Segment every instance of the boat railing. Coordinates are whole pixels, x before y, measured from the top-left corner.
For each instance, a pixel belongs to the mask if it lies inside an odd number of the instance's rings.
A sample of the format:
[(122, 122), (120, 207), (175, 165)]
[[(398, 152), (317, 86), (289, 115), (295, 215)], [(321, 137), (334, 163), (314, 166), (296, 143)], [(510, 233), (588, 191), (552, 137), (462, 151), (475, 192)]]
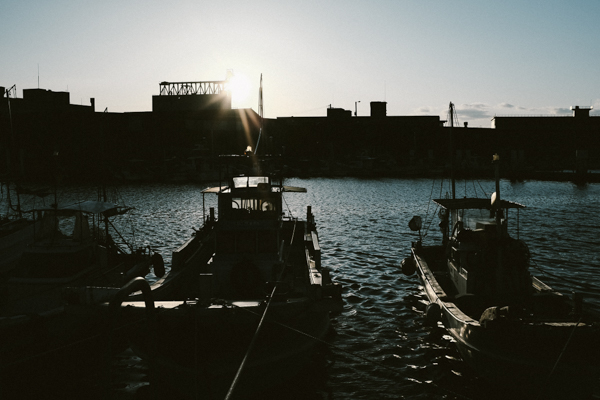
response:
[(189, 239), (172, 253), (171, 269), (174, 270), (184, 266), (199, 250), (206, 248), (206, 246), (199, 246), (197, 242), (205, 243), (208, 241), (213, 239), (213, 228), (212, 224), (209, 226), (205, 225), (201, 230), (196, 232), (196, 234)]
[(306, 258), (308, 269), (308, 276), (310, 284), (310, 290), (312, 298), (321, 298), (322, 296), (323, 279), (321, 273), (316, 267), (315, 262), (311, 256), (309, 249), (307, 248), (305, 251)]
[(309, 231), (305, 237), (305, 241), (306, 247), (309, 251), (311, 259), (314, 260), (315, 266), (319, 271), (321, 267), (321, 251), (320, 246), (318, 240), (318, 236), (316, 231)]

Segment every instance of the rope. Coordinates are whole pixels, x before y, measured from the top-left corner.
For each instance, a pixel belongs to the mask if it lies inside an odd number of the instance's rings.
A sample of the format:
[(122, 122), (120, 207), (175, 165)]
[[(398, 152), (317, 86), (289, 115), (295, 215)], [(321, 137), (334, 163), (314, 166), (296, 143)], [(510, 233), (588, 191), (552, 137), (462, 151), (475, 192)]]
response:
[[(198, 346), (198, 340), (194, 340), (194, 363), (196, 371), (199, 371), (199, 367)], [(197, 374), (194, 374), (194, 384), (195, 388), (194, 392), (195, 394), (195, 398), (198, 398), (199, 390), (199, 385), (198, 378)], [(198, 327), (198, 313), (195, 313), (194, 318), (194, 330), (196, 334), (196, 338), (197, 337)]]
[[(444, 179), (442, 179), (441, 182), (440, 187), (440, 191), (439, 198), (442, 198), (444, 183)], [(450, 181), (448, 181), (449, 188), (447, 192), (448, 193), (450, 189)]]
[(423, 238), (427, 236), (429, 229), (431, 225), (435, 219), (435, 215), (437, 215), (439, 208), (439, 206), (437, 206), (436, 209), (432, 215), (432, 216), (425, 230), (425, 235), (424, 233)]
[[(433, 180), (432, 185), (431, 191), (430, 193), (429, 200), (427, 203), (427, 207), (425, 215), (426, 215), (426, 219), (429, 214), (429, 210), (430, 206), (433, 196), (433, 192), (435, 185), (435, 180)], [(423, 235), (423, 238), (427, 236), (431, 223), (433, 222), (434, 216), (433, 217), (432, 215), (431, 220), (427, 225), (425, 231)]]
[(539, 267), (532, 259), (531, 266), (532, 267), (536, 269), (542, 273), (548, 275), (572, 285), (576, 285), (582, 288), (590, 290), (592, 289), (596, 289), (596, 287), (592, 285), (583, 282), (571, 280), (564, 277), (553, 274)]
[(283, 276), (289, 255), (291, 252), (292, 245), (295, 237), (295, 233), (297, 224), (297, 220), (294, 220), (292, 235), (289, 246), (289, 252), (284, 262), (283, 267), (269, 297), (265, 308), (250, 344), (238, 369), (226, 396), (224, 400), (229, 400), (233, 394), (246, 363), (254, 347), (257, 338), (264, 322), (272, 300), (274, 298), (278, 283)]
[(483, 186), (482, 186), (480, 181), (477, 180), (477, 184), (478, 183), (486, 198), (489, 197), (487, 193), (483, 188)]
[[(459, 394), (447, 389), (441, 387), (431, 381), (427, 382), (420, 381), (414, 378), (409, 378), (405, 377), (402, 371), (396, 368), (390, 367), (384, 364), (365, 357), (335, 345), (322, 339), (299, 330), (290, 326), (274, 320), (270, 320), (269, 322), (276, 324), (299, 334), (326, 345), (339, 351), (379, 367), (395, 374), (400, 375), (406, 380), (422, 384), (429, 384), (441, 390), (461, 398), (468, 399), (470, 398)], [(233, 307), (258, 316), (259, 314), (245, 308), (230, 304)]]
[[(281, 196), (281, 197), (283, 200), (287, 208), (291, 218), (293, 218), (293, 215), (291, 210), (284, 196)], [(292, 239), (293, 241), (293, 238)]]
[[(566, 342), (553, 367), (546, 380), (547, 384), (549, 382), (555, 370), (559, 363), (567, 348), (570, 343), (576, 329), (579, 325), (580, 321), (581, 322), (582, 317), (581, 315), (579, 319), (577, 322), (571, 331), (571, 332)], [(535, 399), (539, 399), (542, 393), (542, 387), (540, 384), (540, 391)]]

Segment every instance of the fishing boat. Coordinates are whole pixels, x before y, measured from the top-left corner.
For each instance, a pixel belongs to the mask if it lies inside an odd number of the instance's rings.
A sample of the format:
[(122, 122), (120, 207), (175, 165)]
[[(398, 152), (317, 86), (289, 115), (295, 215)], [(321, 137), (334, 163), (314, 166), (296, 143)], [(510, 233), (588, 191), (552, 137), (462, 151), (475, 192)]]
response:
[(26, 200), (30, 203), (49, 194), (46, 189), (30, 190), (26, 189), (7, 180), (0, 179), (0, 185), (6, 205), (6, 211), (4, 215), (0, 216), (0, 276), (5, 274), (16, 266), (21, 255), (27, 246), (33, 243), (36, 231), (39, 239), (41, 230), (42, 222), (40, 217), (36, 219), (34, 210), (24, 210), (22, 204), (22, 200)]
[[(408, 275), (417, 274), (423, 286), (428, 303), (424, 316), (429, 323), (443, 326), (452, 337), (464, 361), (471, 365), (476, 373), (487, 380), (499, 384), (498, 388), (510, 387), (522, 392), (540, 395), (544, 398), (556, 395), (560, 398), (585, 398), (600, 375), (600, 316), (596, 311), (585, 305), (581, 294), (567, 295), (559, 293), (530, 273), (531, 256), (527, 245), (519, 236), (519, 212), (525, 205), (501, 199), (498, 172), (499, 157), (495, 155), (493, 160), (496, 170), (496, 191), (490, 198), (456, 198), (453, 190), (451, 198), (433, 199), (438, 207), (442, 237), (441, 244), (423, 245), (421, 233), (421, 217), (414, 217), (409, 224), (410, 229), (419, 233), (419, 239), (412, 243), (411, 256), (401, 261), (402, 271)], [(509, 222), (517, 224), (509, 227)]]
[[(330, 323), (330, 313), (342, 310), (341, 286), (333, 282), (328, 269), (321, 264), (321, 251), (315, 220), (309, 205), (305, 221), (284, 211), (283, 193), (306, 193), (304, 188), (283, 185), (283, 179), (269, 174), (235, 175), (221, 185), (202, 190), (204, 205), (206, 195), (217, 195), (218, 213), (211, 207), (202, 227), (194, 236), (173, 254), (172, 269), (187, 277), (177, 292), (165, 295), (159, 290), (147, 290), (146, 300), (132, 301), (125, 293), (116, 297), (122, 304), (118, 311), (123, 321), (140, 321), (130, 332), (132, 347), (140, 356), (149, 360), (157, 386), (169, 387), (190, 398), (228, 398), (234, 393), (255, 393), (290, 378), (305, 365), (315, 344), (327, 334)], [(248, 151), (237, 160), (250, 160), (256, 157)]]
[[(89, 361), (102, 356), (98, 342), (107, 320), (99, 317), (97, 313), (82, 312), (68, 306), (80, 302), (73, 290), (89, 285), (106, 286), (119, 288), (134, 277), (147, 275), (154, 262), (155, 273), (161, 275), (155, 254), (147, 249), (126, 249), (109, 234), (110, 217), (127, 212), (128, 208), (104, 201), (85, 201), (65, 206), (56, 206), (34, 213), (42, 218), (33, 233), (32, 243), (25, 247), (16, 266), (1, 276), (0, 285), (0, 336), (3, 340), (0, 344), (0, 375), (10, 382), (2, 380), (0, 389), (11, 383), (18, 371), (32, 371), (36, 368), (47, 369), (49, 365), (65, 367), (72, 357)], [(95, 302), (107, 301), (105, 297), (96, 297)]]

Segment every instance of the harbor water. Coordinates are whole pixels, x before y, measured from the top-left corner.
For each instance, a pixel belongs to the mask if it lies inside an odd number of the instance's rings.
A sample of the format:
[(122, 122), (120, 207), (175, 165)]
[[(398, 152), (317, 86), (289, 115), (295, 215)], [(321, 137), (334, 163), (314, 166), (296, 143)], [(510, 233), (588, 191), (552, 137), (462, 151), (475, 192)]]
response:
[[(287, 185), (306, 187), (307, 193), (286, 193), (284, 209), (294, 217), (305, 218), (307, 205), (311, 206), (316, 219), (322, 252), (322, 264), (331, 269), (333, 279), (343, 285), (344, 311), (332, 318), (332, 328), (324, 343), (318, 346), (313, 361), (304, 372), (259, 397), (263, 399), (472, 399), (506, 398), (505, 390), (516, 388), (489, 387), (460, 358), (450, 338), (442, 328), (425, 327), (423, 315), (426, 299), (416, 276), (404, 276), (398, 267), (401, 259), (409, 255), (411, 242), (419, 237), (408, 229), (408, 222), (415, 214), (423, 217), (423, 242), (432, 244), (440, 240), (437, 211), (430, 199), (444, 197), (449, 190), (447, 183), (423, 179), (292, 178), (285, 181)], [(528, 244), (535, 267), (530, 272), (564, 294), (583, 293), (586, 306), (600, 310), (600, 184), (577, 185), (569, 182), (501, 181), (501, 197), (524, 204), (526, 209), (510, 214), (511, 224), (519, 223), (518, 236)], [(121, 202), (135, 208), (129, 217), (122, 217), (116, 222), (125, 237), (139, 246), (149, 246), (162, 254), (168, 268), (172, 251), (185, 242), (201, 226), (204, 213), (202, 191), (208, 184), (145, 184), (119, 186), (117, 192)], [(148, 394), (147, 365), (129, 350), (114, 359), (108, 388), (101, 372), (94, 372), (77, 379), (76, 383), (67, 380), (44, 389), (47, 398), (102, 398), (136, 399)], [(456, 183), (457, 197), (478, 195), (489, 197), (496, 187), (493, 181), (467, 182), (460, 181)], [(93, 186), (62, 187), (58, 194), (60, 201), (96, 199), (97, 189)], [(216, 207), (216, 195), (206, 195), (206, 207)]]

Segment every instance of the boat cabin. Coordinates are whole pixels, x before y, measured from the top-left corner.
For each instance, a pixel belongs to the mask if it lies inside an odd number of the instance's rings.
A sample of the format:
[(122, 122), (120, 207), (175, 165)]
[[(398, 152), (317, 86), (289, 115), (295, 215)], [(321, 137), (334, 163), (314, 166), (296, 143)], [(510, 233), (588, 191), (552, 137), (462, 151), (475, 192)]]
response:
[(97, 201), (86, 201), (51, 209), (39, 210), (43, 215), (39, 230), (33, 233), (35, 239), (22, 253), (17, 266), (10, 281), (14, 282), (37, 283), (41, 284), (52, 283), (64, 283), (72, 281), (87, 273), (93, 268), (106, 269), (110, 255), (107, 248), (108, 232), (103, 230), (100, 225), (106, 218), (126, 212), (129, 208), (118, 206), (112, 203)]
[(271, 185), (270, 177), (260, 176), (256, 177), (244, 176), (232, 178), (230, 186), (219, 192), (219, 198), (218, 207), (220, 220), (258, 219), (262, 220), (269, 219), (278, 219), (281, 213), (282, 207), (282, 200), (280, 187)]
[[(202, 193), (216, 193), (218, 197), (218, 224), (215, 224), (215, 253), (210, 266), (210, 272), (213, 276), (217, 294), (225, 297), (236, 296), (250, 297), (258, 295), (257, 290), (266, 282), (275, 280), (283, 263), (284, 238), (282, 232), (283, 220), (282, 215), (282, 195), (283, 191), (305, 192), (305, 189), (273, 184), (268, 176), (239, 176), (231, 179), (229, 186), (205, 189)], [(209, 221), (214, 218), (212, 209)]]
[(524, 241), (511, 237), (508, 231), (508, 212), (512, 209), (518, 210), (524, 206), (520, 204), (503, 200), (498, 204), (492, 204), (488, 199), (468, 199), (440, 199), (434, 201), (444, 209), (442, 223), (446, 246), (448, 274), (457, 291), (457, 296), (474, 295), (486, 302), (511, 302), (523, 300), (531, 293), (531, 278), (527, 269), (529, 253)]
[(243, 176), (231, 178), (230, 187), (206, 189), (203, 193), (218, 193), (219, 223), (217, 227), (216, 244), (216, 253), (233, 254), (277, 253), (278, 249), (279, 238), (278, 231), (281, 217), (282, 201), (280, 188), (271, 186), (270, 177), (256, 177)]

